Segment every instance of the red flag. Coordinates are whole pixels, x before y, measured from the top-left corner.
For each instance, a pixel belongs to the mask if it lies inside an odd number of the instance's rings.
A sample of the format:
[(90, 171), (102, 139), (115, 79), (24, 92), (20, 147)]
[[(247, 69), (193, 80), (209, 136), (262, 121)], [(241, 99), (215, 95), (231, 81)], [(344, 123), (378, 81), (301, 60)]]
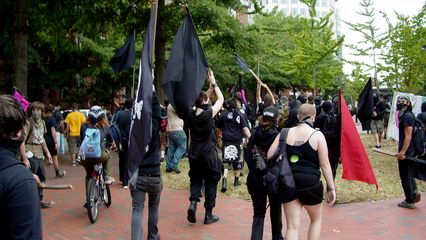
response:
[(339, 98), (341, 114), (341, 157), (343, 172), (342, 178), (344, 179), (360, 181), (376, 185), (376, 189), (378, 189), (378, 185), (372, 168), (366, 152), (355, 125), (346, 103), (339, 89)]

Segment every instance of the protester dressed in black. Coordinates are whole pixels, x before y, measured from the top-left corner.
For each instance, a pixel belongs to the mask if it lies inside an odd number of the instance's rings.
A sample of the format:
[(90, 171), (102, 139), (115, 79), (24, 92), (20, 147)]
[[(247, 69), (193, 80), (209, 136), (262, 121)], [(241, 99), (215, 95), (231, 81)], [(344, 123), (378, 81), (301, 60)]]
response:
[(215, 204), (217, 185), (222, 173), (223, 167), (222, 163), (218, 158), (217, 152), (214, 145), (213, 139), (214, 121), (213, 119), (223, 105), (223, 96), (220, 90), (216, 84), (213, 72), (209, 69), (209, 80), (218, 98), (214, 105), (210, 108), (209, 103), (210, 99), (205, 92), (201, 92), (195, 103), (196, 109), (190, 112), (187, 120), (190, 132), (191, 141), (188, 154), (190, 168), (189, 172), (190, 182), (190, 205), (188, 209), (188, 214), (187, 218), (189, 222), (196, 223), (196, 208), (197, 204), (200, 200), (201, 189), (204, 184), (205, 191), (205, 201), (204, 206), (206, 210), (204, 223), (209, 224), (218, 221), (220, 218), (212, 214), (212, 210)]
[(399, 123), (398, 125), (399, 135), (398, 148), (398, 152), (397, 156), (399, 173), (401, 181), (401, 184), (404, 190), (405, 200), (398, 203), (398, 206), (411, 209), (415, 209), (415, 203), (420, 201), (420, 194), (417, 190), (417, 186), (414, 178), (411, 173), (413, 165), (409, 160), (405, 160), (407, 156), (410, 157), (414, 156), (414, 147), (411, 143), (412, 135), (415, 124), (415, 116), (412, 112), (412, 106), (410, 101), (407, 96), (399, 96), (397, 99), (397, 107)]
[(271, 106), (264, 109), (260, 121), (260, 125), (255, 130), (253, 135), (251, 135), (248, 145), (244, 152), (244, 157), (246, 161), (249, 171), (247, 178), (247, 187), (252, 199), (253, 209), (253, 218), (251, 234), (251, 240), (259, 240), (263, 239), (264, 220), (269, 198), (269, 202), (272, 236), (272, 240), (280, 240), (284, 239), (282, 235), (282, 210), (280, 201), (276, 198), (268, 195), (263, 184), (263, 177), (266, 171), (265, 166), (265, 162), (262, 163), (262, 158), (255, 157), (254, 159), (253, 154), (257, 154), (261, 155), (266, 159), (267, 152), (273, 141), (278, 134), (277, 123), (278, 110), (274, 107)]

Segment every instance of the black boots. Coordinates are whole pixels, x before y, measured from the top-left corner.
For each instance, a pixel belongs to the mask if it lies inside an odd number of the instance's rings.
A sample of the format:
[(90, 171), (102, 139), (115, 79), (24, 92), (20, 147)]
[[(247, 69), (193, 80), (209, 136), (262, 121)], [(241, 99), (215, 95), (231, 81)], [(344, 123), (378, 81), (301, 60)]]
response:
[(227, 191), (227, 178), (223, 177), (222, 178), (222, 183), (221, 192), (224, 193)]
[(239, 181), (239, 177), (235, 177), (234, 180), (234, 186), (236, 187), (241, 185)]
[(206, 210), (205, 218), (204, 220), (204, 224), (210, 224), (218, 221), (219, 219), (219, 217), (212, 214), (212, 210)]
[(197, 201), (191, 201), (190, 205), (187, 211), (187, 220), (191, 223), (196, 223), (196, 213)]

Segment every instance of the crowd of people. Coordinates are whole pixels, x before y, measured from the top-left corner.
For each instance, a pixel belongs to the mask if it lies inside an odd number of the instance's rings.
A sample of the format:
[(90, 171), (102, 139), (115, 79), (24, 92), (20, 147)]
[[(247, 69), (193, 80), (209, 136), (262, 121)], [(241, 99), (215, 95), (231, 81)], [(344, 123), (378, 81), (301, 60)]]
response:
[[(118, 150), (119, 162), (119, 179), (123, 189), (129, 189), (132, 201), (131, 239), (141, 239), (143, 235), (142, 220), (145, 199), (148, 195), (148, 239), (160, 239), (158, 227), (159, 218), (158, 211), (163, 185), (163, 180), (160, 166), (164, 160), (167, 174), (180, 173), (179, 164), (186, 155), (189, 161), (189, 206), (187, 210), (187, 220), (191, 223), (196, 223), (197, 205), (204, 196), (204, 225), (218, 222), (220, 217), (212, 213), (216, 203), (217, 186), (222, 178), (221, 192), (227, 191), (227, 176), (230, 169), (234, 172), (234, 187), (240, 187), (242, 171), (246, 163), (248, 170), (246, 185), (252, 200), (253, 212), (251, 240), (263, 239), (264, 222), (266, 211), (269, 205), (270, 213), (272, 240), (298, 239), (301, 213), (304, 208), (310, 217), (308, 239), (320, 239), (324, 190), (321, 175), (325, 178), (326, 201), (332, 206), (336, 199), (335, 178), (340, 156), (338, 127), (340, 123), (336, 120), (340, 114), (337, 99), (330, 101), (303, 95), (293, 96), (274, 96), (267, 86), (258, 80), (255, 106), (248, 104), (239, 92), (234, 97), (226, 100), (216, 82), (213, 72), (208, 70), (209, 90), (200, 94), (186, 119), (180, 119), (171, 104), (161, 105), (158, 97), (154, 90), (152, 105), (152, 136), (148, 150), (140, 162), (135, 186), (131, 184), (127, 173), (132, 100), (128, 99), (109, 121), (106, 111), (98, 105), (91, 106), (87, 118), (80, 112), (76, 103), (71, 112), (63, 119), (58, 107), (34, 101), (25, 113), (22, 107), (12, 96), (0, 95), (0, 128), (5, 130), (0, 133), (0, 171), (2, 188), (10, 190), (10, 198), (1, 196), (1, 211), (7, 214), (0, 225), (0, 239), (42, 239), (40, 208), (52, 207), (54, 202), (44, 200), (42, 188), (37, 186), (46, 182), (45, 161), (53, 165), (56, 177), (63, 178), (67, 172), (59, 170), (58, 155), (60, 148), (60, 135), (65, 134), (68, 140), (71, 165), (82, 164), (86, 171), (86, 184), (95, 163), (104, 163), (106, 184), (111, 184), (115, 181), (111, 174), (111, 150)], [(284, 139), (289, 163), (293, 176), (297, 193), (287, 201), (282, 201), (267, 191), (263, 181), (269, 161), (279, 149), (280, 131), (288, 127), (288, 137)], [(411, 137), (416, 118), (411, 111), (411, 103), (408, 97), (402, 96), (397, 99), (397, 109), (399, 113), (399, 143), (397, 160), (405, 160), (412, 150)], [(398, 161), (399, 173), (406, 198), (397, 206), (414, 209), (421, 196), (417, 188), (408, 161)], [(79, 148), (88, 129), (99, 129), (101, 136), (101, 157), (81, 159)], [(375, 98), (375, 108), (372, 116), (371, 129), (374, 136), (376, 148), (380, 148), (384, 130), (383, 120), (389, 108), (380, 98)], [(426, 102), (422, 106), (423, 113), (416, 117), (426, 124)], [(119, 138), (114, 138), (110, 125), (117, 126)], [(26, 231), (17, 231), (15, 225), (25, 224)], [(267, 93), (261, 98), (261, 88), (267, 88)], [(283, 214), (286, 222), (286, 229), (283, 235)]]

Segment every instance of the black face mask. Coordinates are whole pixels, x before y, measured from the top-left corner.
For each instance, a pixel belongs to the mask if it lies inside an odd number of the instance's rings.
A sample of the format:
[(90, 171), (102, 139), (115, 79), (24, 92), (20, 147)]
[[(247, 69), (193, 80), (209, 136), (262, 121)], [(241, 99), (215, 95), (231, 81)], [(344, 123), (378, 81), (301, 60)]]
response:
[(397, 103), (396, 109), (399, 111), (400, 111), (407, 107), (407, 104), (403, 103)]
[(198, 107), (202, 109), (205, 111), (209, 109), (210, 105), (208, 104), (203, 104)]
[(22, 137), (16, 140), (10, 140), (12, 139), (2, 142), (2, 144), (1, 145), (7, 149), (15, 153), (15, 154), (19, 152), (18, 151), (20, 146), (24, 141), (24, 137), (22, 135)]

